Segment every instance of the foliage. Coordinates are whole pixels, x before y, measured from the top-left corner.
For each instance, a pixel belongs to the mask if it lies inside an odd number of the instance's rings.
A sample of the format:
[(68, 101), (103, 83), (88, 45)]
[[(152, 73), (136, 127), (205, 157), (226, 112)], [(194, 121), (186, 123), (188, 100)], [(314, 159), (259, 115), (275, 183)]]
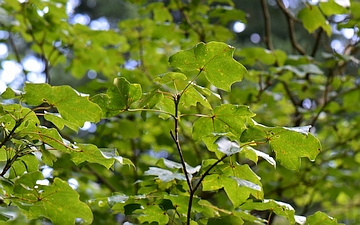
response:
[[(0, 158), (1, 166), (0, 219), (10, 224), (120, 224), (281, 224), (281, 218), (289, 224), (338, 224), (337, 220), (351, 224), (358, 222), (359, 189), (359, 113), (357, 103), (360, 98), (359, 73), (357, 55), (358, 36), (347, 41), (343, 51), (330, 51), (332, 25), (337, 25), (338, 29), (359, 27), (360, 2), (352, 1), (350, 7), (342, 6), (332, 0), (314, 5), (307, 3), (300, 8), (296, 16), (279, 0), (277, 12), (283, 12), (287, 22), (292, 50), (275, 48), (272, 39), (269, 9), (266, 1), (262, 1), (265, 29), (263, 45), (234, 47), (224, 42), (239, 45), (228, 25), (237, 20), (247, 23), (248, 16), (231, 1), (182, 1), (174, 0), (163, 2), (128, 1), (140, 11), (138, 17), (119, 21), (116, 29), (92, 30), (88, 26), (68, 23), (65, 0), (40, 1), (36, 0), (20, 1), (6, 0), (1, 3), (1, 29), (10, 33), (6, 43), (13, 49), (6, 60), (15, 60), (20, 64), (29, 50), (43, 61), (46, 84), (25, 83), (18, 90), (8, 87), (1, 95), (0, 115), (1, 129)], [(70, 75), (83, 81), (82, 86), (54, 85), (53, 81)], [(306, 48), (297, 41), (295, 25), (301, 30), (311, 34)], [(80, 129), (84, 123), (96, 124), (96, 132), (87, 132)], [(87, 71), (96, 71), (100, 79), (86, 80)], [(346, 15), (340, 23), (335, 16), (340, 14)], [(30, 73), (23, 67), (23, 76), (28, 77)], [(129, 62), (137, 62), (135, 67), (128, 67)], [(23, 48), (14, 42), (25, 44)]]

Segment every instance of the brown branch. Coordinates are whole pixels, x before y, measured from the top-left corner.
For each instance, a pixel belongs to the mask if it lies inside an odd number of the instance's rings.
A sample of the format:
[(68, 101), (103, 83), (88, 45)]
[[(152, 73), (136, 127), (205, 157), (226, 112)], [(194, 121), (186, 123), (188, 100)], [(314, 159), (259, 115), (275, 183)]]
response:
[(266, 45), (269, 50), (274, 50), (274, 47), (272, 42), (271, 27), (271, 20), (269, 11), (267, 3), (267, 0), (261, 0), (262, 7), (264, 19), (265, 29), (265, 34), (264, 41)]
[(299, 22), (299, 20), (293, 16), (292, 15), (285, 7), (282, 1), (283, 0), (276, 0), (277, 3), (287, 19), (288, 27), (292, 45), (293, 47), (294, 48), (303, 55), (306, 55), (306, 52), (298, 42), (297, 43), (295, 32), (294, 21)]
[(311, 53), (310, 56), (314, 57), (318, 49), (320, 42), (323, 32), (323, 29), (319, 29), (317, 33), (316, 39)]

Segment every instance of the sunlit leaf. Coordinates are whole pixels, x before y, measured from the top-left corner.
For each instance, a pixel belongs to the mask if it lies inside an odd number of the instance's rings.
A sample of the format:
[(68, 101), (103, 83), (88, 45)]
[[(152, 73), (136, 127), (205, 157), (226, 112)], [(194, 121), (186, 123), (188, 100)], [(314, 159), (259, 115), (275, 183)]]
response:
[(270, 164), (275, 167), (276, 167), (276, 162), (272, 157), (265, 153), (261, 151), (255, 149), (250, 146), (246, 146), (242, 148), (242, 152), (244, 153), (245, 157), (246, 157), (256, 163), (258, 162), (258, 157), (260, 157), (264, 159)]
[(299, 12), (298, 16), (303, 22), (303, 24), (306, 30), (310, 33), (314, 32), (314, 31), (320, 27), (325, 31), (328, 36), (330, 36), (332, 32), (332, 31), (331, 27), (329, 23), (321, 12), (318, 6), (312, 5), (307, 5), (307, 7), (305, 7)]
[(241, 149), (239, 145), (235, 142), (233, 142), (224, 137), (223, 137), (221, 138), (220, 138), (215, 142), (218, 146), (218, 150), (229, 156), (237, 153), (241, 151)]
[[(182, 164), (163, 158), (158, 161), (157, 165), (164, 164), (167, 168), (172, 169), (176, 168), (177, 169), (182, 169)], [(195, 167), (193, 167), (189, 165), (185, 162), (186, 169), (189, 174), (193, 174), (199, 171), (201, 166), (199, 165)]]
[(71, 152), (71, 160), (77, 165), (84, 162), (95, 163), (102, 165), (108, 169), (114, 164), (114, 159), (104, 157), (104, 156), (100, 150), (94, 145), (88, 144), (76, 144), (76, 146), (75, 150)]
[(69, 86), (51, 86), (47, 84), (37, 84), (27, 83), (24, 88), (25, 92), (22, 96), (22, 100), (30, 105), (37, 106), (46, 103), (53, 107), (56, 107), (60, 114), (63, 119), (69, 121), (72, 126), (76, 125), (80, 128), (86, 121), (95, 122), (99, 122), (101, 114), (101, 110), (99, 106), (90, 101), (89, 101), (88, 97), (84, 97), (82, 96)]
[(233, 59), (234, 47), (218, 42), (209, 42), (208, 44), (200, 43), (194, 47), (190, 49), (181, 51), (170, 57), (169, 61), (171, 66), (174, 68), (177, 68), (184, 72), (193, 71), (198, 71), (203, 73), (210, 83), (219, 88), (224, 90), (229, 91), (231, 86), (234, 82), (241, 81), (246, 71), (245, 67), (240, 64)]
[(163, 169), (155, 167), (150, 167), (149, 170), (145, 171), (144, 174), (145, 175), (157, 176), (158, 178), (164, 182), (168, 182), (175, 179), (182, 180), (186, 180), (185, 175), (176, 172), (174, 173), (168, 170)]

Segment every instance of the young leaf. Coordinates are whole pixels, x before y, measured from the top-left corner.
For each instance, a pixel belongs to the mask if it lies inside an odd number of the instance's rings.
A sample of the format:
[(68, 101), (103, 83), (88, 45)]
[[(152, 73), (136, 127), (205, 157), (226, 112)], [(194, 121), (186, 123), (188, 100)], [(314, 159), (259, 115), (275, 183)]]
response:
[(53, 87), (47, 84), (37, 84), (27, 83), (24, 88), (25, 92), (21, 97), (23, 101), (30, 105), (37, 106), (46, 103), (52, 106), (57, 108), (62, 118), (70, 122), (72, 126), (76, 125), (78, 128), (83, 126), (84, 122), (88, 121), (93, 122), (99, 122), (101, 114), (101, 110), (98, 105), (94, 104), (93, 102), (89, 101), (88, 97), (83, 97), (79, 95), (76, 91), (69, 86), (57, 86)]
[(244, 66), (239, 63), (233, 59), (234, 48), (224, 43), (216, 42), (209, 42), (208, 44), (200, 43), (190, 49), (181, 51), (177, 53), (170, 57), (169, 61), (171, 66), (175, 68), (179, 69), (184, 72), (194, 71), (198, 71), (203, 73), (208, 81), (215, 86), (226, 91), (230, 91), (231, 85), (237, 81), (241, 81), (243, 77), (247, 72)]
[(124, 77), (119, 77), (114, 79), (113, 85), (107, 90), (106, 94), (99, 94), (92, 97), (91, 100), (99, 105), (103, 111), (102, 116), (108, 118), (106, 117), (111, 117), (116, 115), (129, 109), (132, 104), (142, 98), (142, 90), (140, 84), (130, 84)]

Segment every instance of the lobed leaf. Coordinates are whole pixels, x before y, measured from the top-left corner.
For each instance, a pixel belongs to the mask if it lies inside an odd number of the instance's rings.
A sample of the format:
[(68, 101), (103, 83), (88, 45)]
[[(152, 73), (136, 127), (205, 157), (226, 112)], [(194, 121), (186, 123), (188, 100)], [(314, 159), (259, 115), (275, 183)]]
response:
[(308, 5), (308, 6), (303, 8), (299, 13), (298, 16), (303, 22), (304, 28), (310, 33), (314, 32), (314, 31), (320, 27), (325, 31), (328, 36), (330, 36), (332, 32), (332, 30), (331, 26), (324, 16), (320, 10), (318, 6), (312, 5)]
[(113, 85), (107, 90), (106, 94), (101, 93), (92, 97), (91, 100), (100, 106), (103, 112), (102, 117), (108, 118), (116, 115), (129, 109), (132, 104), (137, 101), (141, 99), (142, 95), (142, 90), (140, 84), (130, 84), (124, 77), (119, 77), (114, 79)]
[(69, 121), (69, 124), (63, 124), (66, 125), (70, 125), (73, 130), (75, 125), (79, 129), (86, 121), (95, 122), (99, 122), (101, 115), (101, 110), (99, 106), (90, 101), (88, 97), (84, 97), (82, 96), (69, 86), (51, 86), (48, 84), (37, 84), (27, 83), (24, 88), (25, 92), (21, 97), (23, 101), (30, 105), (37, 106), (46, 103), (53, 107), (56, 107), (61, 116), (64, 120)]
[(250, 200), (240, 206), (241, 210), (257, 210), (262, 211), (269, 210), (273, 212), (277, 215), (282, 216), (289, 220), (291, 224), (295, 224), (295, 212), (294, 208), (290, 205), (289, 204), (273, 200), (264, 199), (264, 201), (262, 202), (254, 202)]
[(36, 181), (43, 178), (42, 173), (38, 171), (36, 172), (24, 174), (15, 184), (16, 192), (13, 194), (19, 198), (14, 198), (13, 203), (17, 205), (24, 215), (29, 219), (35, 219), (43, 216), (51, 220), (54, 225), (75, 224), (75, 219), (80, 219), (89, 224), (93, 221), (93, 217), (91, 209), (84, 203), (79, 200), (79, 194), (68, 185), (68, 183), (58, 178), (55, 178), (53, 184), (46, 186), (36, 184)]
[(170, 65), (174, 68), (179, 69), (184, 72), (197, 71), (204, 73), (205, 76), (208, 81), (215, 86), (226, 91), (230, 91), (231, 85), (236, 82), (241, 81), (243, 77), (247, 72), (244, 66), (239, 63), (233, 59), (234, 48), (224, 43), (216, 42), (209, 42), (208, 44), (200, 43), (190, 49), (181, 51), (175, 54), (169, 58)]
[(270, 148), (275, 152), (276, 156), (276, 160), (280, 162), (280, 164), (289, 169), (298, 170), (300, 166), (302, 157), (306, 157), (311, 160), (315, 160), (316, 156), (321, 152), (321, 146), (319, 140), (310, 133), (305, 131), (310, 128), (307, 126), (298, 128), (278, 127), (268, 127), (261, 125), (257, 124), (251, 126), (242, 133), (240, 140), (243, 142), (254, 142), (258, 144), (263, 143), (270, 142)]
[(200, 118), (194, 123), (193, 130), (193, 137), (195, 140), (199, 140), (205, 137), (213, 137), (215, 133), (231, 133), (238, 136), (246, 129), (245, 123), (247, 120), (255, 115), (249, 108), (248, 106), (243, 106), (227, 104), (223, 104), (215, 108), (212, 115), (208, 117), (204, 117)]

